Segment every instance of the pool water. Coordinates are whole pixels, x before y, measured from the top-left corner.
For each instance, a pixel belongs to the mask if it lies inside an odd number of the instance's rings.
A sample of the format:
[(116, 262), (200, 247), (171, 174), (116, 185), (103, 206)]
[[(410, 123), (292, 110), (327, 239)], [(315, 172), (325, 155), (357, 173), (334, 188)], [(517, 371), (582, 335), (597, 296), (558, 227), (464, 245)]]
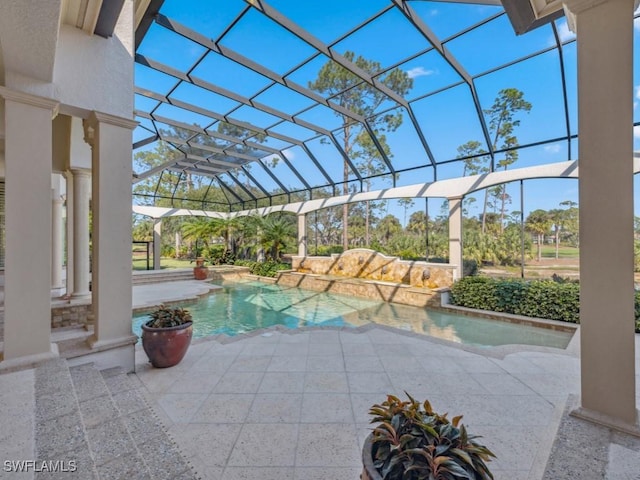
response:
[[(415, 307), (376, 301), (355, 297), (254, 282), (235, 282), (222, 284), (224, 288), (187, 307), (194, 318), (194, 338), (223, 334), (231, 336), (277, 325), (293, 328), (320, 326), (358, 327), (372, 322), (468, 345), (479, 346), (492, 346), (512, 344), (523, 344), (565, 348), (572, 337), (572, 333), (493, 320), (452, 314)], [(141, 335), (141, 324), (149, 319), (147, 314), (133, 316), (134, 333)]]

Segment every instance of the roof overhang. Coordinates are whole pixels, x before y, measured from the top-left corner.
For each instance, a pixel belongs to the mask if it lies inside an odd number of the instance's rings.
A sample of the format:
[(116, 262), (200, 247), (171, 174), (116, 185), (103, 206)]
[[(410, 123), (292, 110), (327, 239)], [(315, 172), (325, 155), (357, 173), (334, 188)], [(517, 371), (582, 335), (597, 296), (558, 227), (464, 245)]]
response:
[(124, 0), (63, 0), (62, 22), (80, 29), (91, 35), (94, 34), (107, 38), (112, 36), (118, 19), (122, 10), (124, 4)]
[(558, 0), (502, 0), (503, 6), (508, 16), (516, 34), (520, 35), (539, 27), (556, 19), (564, 15), (563, 3)]

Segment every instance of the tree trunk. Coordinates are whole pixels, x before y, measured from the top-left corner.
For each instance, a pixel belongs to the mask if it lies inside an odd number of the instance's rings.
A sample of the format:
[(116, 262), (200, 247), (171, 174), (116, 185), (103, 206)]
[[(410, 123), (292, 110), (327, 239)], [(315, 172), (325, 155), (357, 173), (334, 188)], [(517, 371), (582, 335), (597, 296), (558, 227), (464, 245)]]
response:
[(482, 218), (482, 234), (484, 234), (486, 229), (486, 218), (488, 199), (488, 193), (489, 195), (488, 189), (485, 189), (485, 194), (483, 207)]
[(557, 260), (559, 257), (559, 229), (556, 229), (555, 234), (555, 259)]
[[(506, 185), (502, 185), (501, 205), (500, 224), (500, 232), (503, 233), (504, 231), (504, 214), (505, 210), (506, 194)], [(506, 168), (505, 166), (505, 170), (506, 172)]]
[(541, 255), (542, 243), (544, 236), (545, 235), (538, 234), (538, 262), (541, 262)]
[(343, 233), (342, 238), (343, 242), (343, 251), (347, 251), (348, 249), (348, 204), (344, 204), (343, 207)]
[(365, 203), (365, 245), (368, 249), (370, 245), (370, 202), (367, 200)]
[(181, 250), (182, 240), (181, 235), (179, 231), (175, 231), (175, 258), (179, 258), (181, 254)]
[[(348, 205), (346, 202), (343, 206), (343, 251), (348, 251)], [(347, 162), (344, 162), (343, 169), (343, 177), (344, 181), (343, 188), (343, 194), (347, 196), (349, 192), (348, 187), (348, 178), (349, 170)]]

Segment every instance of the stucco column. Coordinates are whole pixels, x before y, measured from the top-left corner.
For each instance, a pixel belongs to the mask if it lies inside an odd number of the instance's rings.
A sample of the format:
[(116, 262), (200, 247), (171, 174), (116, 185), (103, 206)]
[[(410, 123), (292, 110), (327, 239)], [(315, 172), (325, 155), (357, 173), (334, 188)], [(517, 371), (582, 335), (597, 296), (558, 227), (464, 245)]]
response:
[(307, 245), (306, 222), (306, 214), (297, 214), (298, 224), (298, 229), (297, 233), (298, 239), (298, 256), (303, 257), (307, 257)]
[(73, 242), (73, 264), (74, 290), (72, 294), (72, 298), (87, 298), (90, 294), (89, 286), (90, 280), (90, 244), (89, 211), (91, 192), (91, 174), (88, 170), (82, 169), (73, 169)]
[[(634, 334), (633, 155), (633, 101), (633, 22), (634, 0), (572, 0), (566, 3), (577, 20), (578, 81), (580, 241), (581, 407), (574, 413), (602, 423), (637, 429), (637, 414), (635, 402)], [(603, 252), (603, 242), (612, 247)]]
[(52, 217), (51, 247), (52, 251), (51, 272), (51, 289), (62, 289), (64, 286), (62, 279), (63, 257), (63, 218), (62, 213), (63, 205), (63, 201), (60, 195), (60, 190), (56, 188), (51, 189), (52, 197), (51, 201)]
[(131, 188), (132, 168), (131, 160), (132, 148), (132, 130), (138, 124), (130, 120), (93, 111), (84, 123), (86, 140), (91, 145), (92, 155), (93, 246), (92, 295), (95, 324), (94, 334), (89, 342), (93, 348), (120, 348), (122, 356), (117, 362), (130, 372), (134, 368), (133, 348), (136, 338), (132, 333), (132, 309), (131, 216), (132, 194)]
[(449, 210), (449, 263), (456, 266), (454, 273), (454, 280), (463, 276), (463, 256), (462, 233), (462, 205), (463, 197), (455, 197), (451, 198), (448, 198)]
[(52, 250), (44, 242), (51, 238), (52, 228), (51, 187), (52, 163), (52, 119), (57, 111), (57, 101), (24, 93), (0, 86), (0, 96), (5, 99), (5, 212), (6, 238), (4, 320), (4, 359), (0, 364), (0, 368), (8, 368), (51, 357), (57, 356), (57, 347), (51, 344), (51, 299), (50, 295)]
[(155, 218), (153, 226), (153, 270), (161, 270), (161, 240), (162, 222), (162, 218)]
[(66, 189), (66, 240), (65, 244), (66, 250), (66, 291), (68, 296), (70, 296), (74, 290), (74, 227), (73, 223), (74, 213), (73, 203), (74, 205), (73, 175), (71, 171), (65, 171)]

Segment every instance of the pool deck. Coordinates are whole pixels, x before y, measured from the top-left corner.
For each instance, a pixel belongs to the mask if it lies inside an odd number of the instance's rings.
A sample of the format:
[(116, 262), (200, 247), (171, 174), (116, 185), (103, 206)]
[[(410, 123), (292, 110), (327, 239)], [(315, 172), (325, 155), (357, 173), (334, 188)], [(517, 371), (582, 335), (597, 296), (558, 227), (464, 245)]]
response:
[[(640, 439), (618, 434), (567, 415), (580, 392), (579, 329), (567, 350), (511, 346), (479, 350), (382, 327), (370, 326), (358, 329), (271, 330), (251, 336), (195, 340), (182, 364), (167, 370), (152, 369), (140, 347), (136, 353), (136, 372), (155, 411), (193, 466), (203, 479), (218, 480), (253, 479), (357, 480), (361, 470), (361, 447), (369, 430), (367, 409), (391, 393), (402, 397), (404, 390), (419, 400), (428, 399), (437, 411), (463, 416), (470, 433), (479, 434), (498, 457), (490, 464), (497, 480), (550, 480), (604, 478), (609, 480), (640, 479)], [(640, 374), (640, 337), (636, 335), (636, 371)], [(638, 400), (640, 404), (640, 378), (638, 374)]]
[[(247, 336), (195, 340), (181, 364), (169, 369), (152, 369), (140, 347), (136, 351), (136, 373), (131, 377), (141, 384), (141, 392), (181, 452), (202, 479), (215, 480), (259, 479), (357, 480), (361, 471), (361, 448), (369, 429), (367, 411), (372, 404), (382, 402), (389, 393), (402, 396), (405, 390), (419, 400), (428, 399), (437, 411), (464, 415), (463, 423), (498, 456), (490, 465), (496, 480), (552, 480), (579, 479), (634, 480), (640, 479), (640, 439), (617, 433), (566, 415), (580, 392), (579, 329), (567, 350), (515, 346), (477, 350), (375, 325), (354, 329), (270, 330)], [(0, 452), (33, 459), (33, 432), (18, 426), (34, 416), (29, 371), (0, 375), (0, 401), (12, 408), (0, 413), (6, 434), (0, 434)], [(201, 282), (187, 281), (134, 287), (134, 297), (140, 305), (150, 303), (197, 296), (204, 286)], [(636, 373), (640, 372), (640, 336), (636, 334)], [(640, 404), (640, 374), (637, 378), (637, 404)], [(0, 478), (15, 478), (1, 471)]]

